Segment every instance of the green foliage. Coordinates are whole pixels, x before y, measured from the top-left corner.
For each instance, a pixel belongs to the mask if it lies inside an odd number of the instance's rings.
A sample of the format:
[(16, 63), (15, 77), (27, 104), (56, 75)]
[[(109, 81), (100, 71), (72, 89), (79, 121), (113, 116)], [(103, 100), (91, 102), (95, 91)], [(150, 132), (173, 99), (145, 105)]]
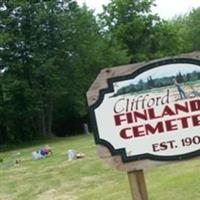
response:
[[(1, 19), (0, 26), (2, 27), (1, 31), (0, 42), (1, 47), (0, 52), (0, 67), (4, 71), (1, 76), (2, 98), (1, 110), (4, 117), (1, 121), (3, 137), (1, 137), (0, 143), (7, 141), (25, 141), (37, 137), (45, 137), (51, 135), (52, 131), (57, 132), (58, 129), (63, 129), (66, 135), (66, 129), (70, 130), (70, 126), (77, 127), (76, 123), (81, 124), (81, 119), (87, 115), (85, 98), (85, 94), (91, 83), (102, 67), (116, 65), (129, 62), (125, 50), (121, 50), (117, 45), (110, 47), (105, 39), (100, 33), (98, 25), (92, 12), (85, 7), (79, 7), (76, 2), (72, 0), (58, 1), (53, 0), (49, 1), (5, 1), (1, 6), (0, 13)], [(64, 129), (61, 124), (65, 124)]]
[(171, 24), (173, 29), (176, 30), (177, 34), (178, 34), (179, 48), (181, 52), (188, 52), (200, 50), (200, 38), (199, 40), (200, 28), (199, 24), (200, 16), (200, 8), (195, 8), (197, 9), (193, 9), (189, 14), (181, 16), (179, 16), (170, 21)]
[(131, 0), (122, 1), (118, 0), (114, 0), (106, 7), (104, 7), (104, 11), (101, 17), (103, 21), (105, 29), (108, 29), (109, 34), (111, 34), (112, 39), (116, 39), (125, 49), (127, 48), (130, 56), (133, 62), (162, 57), (168, 55), (174, 55), (180, 52), (178, 35), (176, 30), (174, 26), (168, 22), (160, 20), (158, 16), (151, 13), (151, 7), (154, 6), (154, 1), (144, 0), (131, 1)]
[(190, 43), (190, 49), (188, 50), (193, 51), (200, 50), (200, 37), (199, 39), (200, 31), (200, 26), (199, 22), (200, 18), (200, 7), (196, 9), (195, 9), (191, 12), (187, 18), (186, 24), (187, 34), (187, 38), (189, 45)]
[(182, 52), (182, 43), (181, 39), (178, 34), (177, 29), (177, 27), (173, 25), (170, 21), (162, 21), (160, 22), (154, 26), (152, 36), (151, 34), (151, 38), (150, 51), (148, 52), (149, 58), (161, 58), (167, 56), (172, 56)]
[(153, 27), (160, 19), (155, 15), (151, 14), (151, 7), (154, 1), (150, 0), (138, 0), (134, 1), (130, 0), (112, 0), (107, 7), (104, 7), (104, 11), (100, 16), (103, 22), (104, 28), (109, 30), (107, 31), (111, 34), (112, 40), (116, 40), (126, 49), (127, 47), (130, 57), (131, 55), (132, 62), (143, 60), (147, 58), (147, 53), (149, 49), (149, 43), (152, 32)]

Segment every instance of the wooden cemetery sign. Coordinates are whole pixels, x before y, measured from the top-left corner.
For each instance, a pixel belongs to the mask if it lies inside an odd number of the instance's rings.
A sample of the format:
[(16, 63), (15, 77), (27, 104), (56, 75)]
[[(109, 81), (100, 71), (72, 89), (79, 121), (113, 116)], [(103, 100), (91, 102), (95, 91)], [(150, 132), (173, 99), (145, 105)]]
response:
[(132, 193), (133, 199), (138, 200), (148, 200), (143, 171), (145, 168), (170, 162), (179, 161), (192, 158), (199, 157), (200, 153), (200, 52), (194, 52), (194, 53), (182, 55), (177, 57), (167, 59), (163, 59), (146, 63), (142, 63), (134, 64), (112, 68), (102, 70), (88, 92), (87, 96), (97, 149), (99, 156), (111, 165), (120, 170), (128, 172), (128, 175)]

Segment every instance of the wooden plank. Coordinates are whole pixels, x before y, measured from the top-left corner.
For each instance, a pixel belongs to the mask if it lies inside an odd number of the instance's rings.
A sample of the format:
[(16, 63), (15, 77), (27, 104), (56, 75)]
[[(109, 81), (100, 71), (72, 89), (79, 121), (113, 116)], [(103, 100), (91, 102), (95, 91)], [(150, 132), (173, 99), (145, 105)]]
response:
[(106, 161), (107, 164), (116, 169), (120, 171), (130, 172), (131, 171), (136, 171), (146, 169), (152, 167), (161, 165), (169, 163), (170, 162), (166, 162), (162, 161), (162, 162), (150, 160), (143, 160), (131, 162), (125, 163), (123, 163), (121, 156), (118, 155), (112, 156), (108, 148), (105, 147), (101, 145), (97, 145), (97, 153), (100, 158)]
[(143, 170), (138, 170), (140, 171), (136, 171), (128, 172), (128, 176), (131, 192), (132, 196), (132, 200), (148, 200), (148, 195), (146, 186), (145, 181), (144, 174)]

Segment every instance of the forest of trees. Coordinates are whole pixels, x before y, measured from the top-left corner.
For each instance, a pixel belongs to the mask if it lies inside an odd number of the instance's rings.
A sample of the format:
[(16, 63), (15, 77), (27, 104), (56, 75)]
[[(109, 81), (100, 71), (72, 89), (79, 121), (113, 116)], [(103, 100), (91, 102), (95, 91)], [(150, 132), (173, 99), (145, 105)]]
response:
[(154, 0), (111, 0), (109, 4), (104, 7), (103, 12), (97, 15), (85, 5), (80, 7), (74, 0), (5, 0), (0, 2), (0, 100), (0, 144), (24, 142), (43, 137), (50, 137), (51, 135), (64, 136), (81, 132), (82, 124), (89, 121), (85, 93), (102, 68), (137, 62), (194, 51), (200, 49), (200, 8), (196, 9), (185, 15), (177, 17), (167, 21), (160, 19), (157, 15), (152, 13), (151, 9), (154, 4)]

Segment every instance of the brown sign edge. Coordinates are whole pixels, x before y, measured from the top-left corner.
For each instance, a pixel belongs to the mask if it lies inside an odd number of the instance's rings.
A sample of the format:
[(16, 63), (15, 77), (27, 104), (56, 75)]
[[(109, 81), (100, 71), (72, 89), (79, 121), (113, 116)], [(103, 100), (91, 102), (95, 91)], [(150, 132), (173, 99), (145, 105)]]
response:
[[(177, 59), (178, 60), (186, 60), (190, 60), (191, 59), (200, 61), (200, 52), (191, 52), (193, 53), (183, 54), (178, 56), (165, 58), (157, 60), (153, 60), (149, 62), (138, 63), (134, 64), (126, 65), (110, 68), (103, 69), (100, 73), (97, 78), (91, 86), (87, 93), (87, 97), (88, 105), (90, 106), (94, 105), (99, 98), (100, 92), (102, 90), (108, 88), (108, 83), (109, 79), (119, 77), (126, 76), (132, 74), (137, 70), (145, 66), (151, 65), (155, 63), (156, 63), (160, 64), (165, 62), (168, 60), (173, 60), (175, 64)], [(119, 170), (126, 171), (131, 171), (143, 169), (167, 163), (173, 162), (175, 161), (157, 161), (148, 159), (126, 162), (125, 163), (122, 159), (121, 155), (112, 155), (110, 151), (107, 147), (98, 144), (97, 147), (97, 152), (100, 158), (104, 159), (107, 163)]]

